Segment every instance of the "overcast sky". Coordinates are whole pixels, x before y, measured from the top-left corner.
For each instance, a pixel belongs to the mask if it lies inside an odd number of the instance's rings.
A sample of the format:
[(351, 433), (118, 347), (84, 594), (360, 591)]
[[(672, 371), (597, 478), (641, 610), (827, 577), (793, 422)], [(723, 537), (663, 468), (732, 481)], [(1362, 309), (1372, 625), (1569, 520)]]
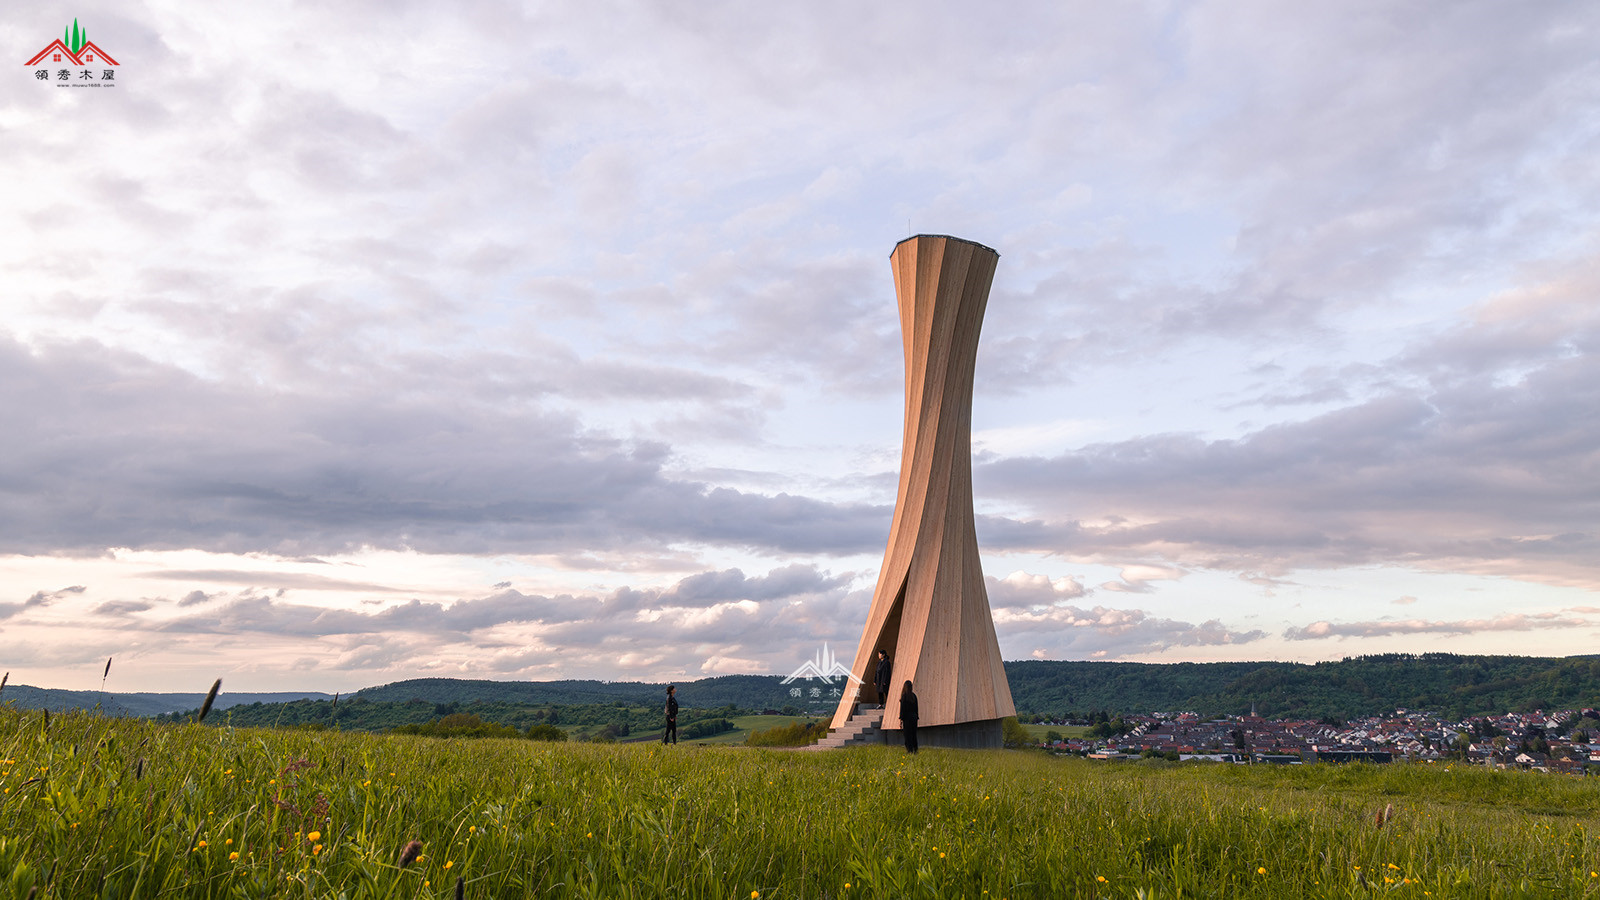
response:
[[(859, 637), (890, 524), (900, 451), (903, 359), (887, 253), (909, 233), (953, 233), (1001, 252), (980, 346), (973, 409), (977, 530), (1006, 659), (1317, 660), (1377, 652), (1592, 653), (1600, 624), (1600, 5), (1443, 2), (944, 3), (195, 4), (88, 1), (8, 6), (0, 39), (13, 64), (0, 89), (0, 664), (15, 682), (88, 689), (114, 655), (110, 689), (350, 689), (412, 677), (673, 679), (792, 670), (827, 641), (847, 658)], [(113, 87), (23, 65), (75, 18), (116, 66)]]

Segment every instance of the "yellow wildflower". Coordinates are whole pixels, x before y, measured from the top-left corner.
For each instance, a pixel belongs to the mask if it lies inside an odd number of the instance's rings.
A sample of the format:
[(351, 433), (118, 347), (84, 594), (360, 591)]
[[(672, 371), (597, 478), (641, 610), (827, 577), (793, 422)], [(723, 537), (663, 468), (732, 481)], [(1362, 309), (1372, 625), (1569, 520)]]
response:
[(235, 861), (239, 859), (239, 853), (236, 851), (229, 853), (229, 861)]
[(321, 839), (321, 835), (320, 831), (311, 831), (306, 836), (308, 841), (315, 842)]

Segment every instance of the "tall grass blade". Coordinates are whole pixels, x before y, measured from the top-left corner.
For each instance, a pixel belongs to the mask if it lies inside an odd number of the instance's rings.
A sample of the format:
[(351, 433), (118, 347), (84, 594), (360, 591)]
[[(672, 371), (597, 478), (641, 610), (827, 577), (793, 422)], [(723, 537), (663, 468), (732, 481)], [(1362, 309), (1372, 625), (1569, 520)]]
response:
[(202, 723), (210, 711), (220, 688), (222, 681), (219, 677), (214, 682), (207, 694), (199, 711), (197, 719), (197, 723)]

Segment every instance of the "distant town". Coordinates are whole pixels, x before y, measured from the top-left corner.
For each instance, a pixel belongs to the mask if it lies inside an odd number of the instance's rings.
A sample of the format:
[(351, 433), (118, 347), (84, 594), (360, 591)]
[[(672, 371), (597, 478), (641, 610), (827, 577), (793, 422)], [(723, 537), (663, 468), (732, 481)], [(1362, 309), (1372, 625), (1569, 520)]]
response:
[(1600, 711), (1587, 709), (1471, 717), (1454, 722), (1429, 713), (1398, 709), (1391, 715), (1370, 717), (1339, 723), (1328, 720), (1268, 719), (1255, 715), (1208, 719), (1191, 712), (1131, 715), (1113, 719), (1100, 714), (1088, 723), (1088, 735), (1073, 738), (1048, 729), (1053, 725), (1082, 730), (1083, 721), (1063, 722), (1035, 721), (1033, 731), (1045, 728), (1043, 745), (1052, 751), (1102, 759), (1161, 757), (1177, 760), (1202, 759), (1241, 763), (1296, 764), (1308, 762), (1456, 762), (1505, 769), (1520, 769), (1575, 775), (1600, 773)]

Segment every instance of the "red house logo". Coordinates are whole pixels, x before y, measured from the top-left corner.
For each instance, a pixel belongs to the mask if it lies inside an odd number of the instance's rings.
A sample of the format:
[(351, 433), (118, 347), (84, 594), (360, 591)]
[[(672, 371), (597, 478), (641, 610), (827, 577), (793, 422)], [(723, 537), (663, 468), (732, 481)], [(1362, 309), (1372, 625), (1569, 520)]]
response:
[[(86, 70), (91, 66), (120, 66), (117, 61), (87, 38), (87, 33), (75, 19), (72, 25), (64, 30), (63, 37), (53, 40), (24, 65), (31, 67), (39, 66), (48, 67), (39, 69), (41, 81), (49, 78), (49, 66), (72, 66)], [(111, 69), (102, 69), (101, 80), (111, 81), (114, 74)], [(64, 77), (67, 70), (61, 69)]]

